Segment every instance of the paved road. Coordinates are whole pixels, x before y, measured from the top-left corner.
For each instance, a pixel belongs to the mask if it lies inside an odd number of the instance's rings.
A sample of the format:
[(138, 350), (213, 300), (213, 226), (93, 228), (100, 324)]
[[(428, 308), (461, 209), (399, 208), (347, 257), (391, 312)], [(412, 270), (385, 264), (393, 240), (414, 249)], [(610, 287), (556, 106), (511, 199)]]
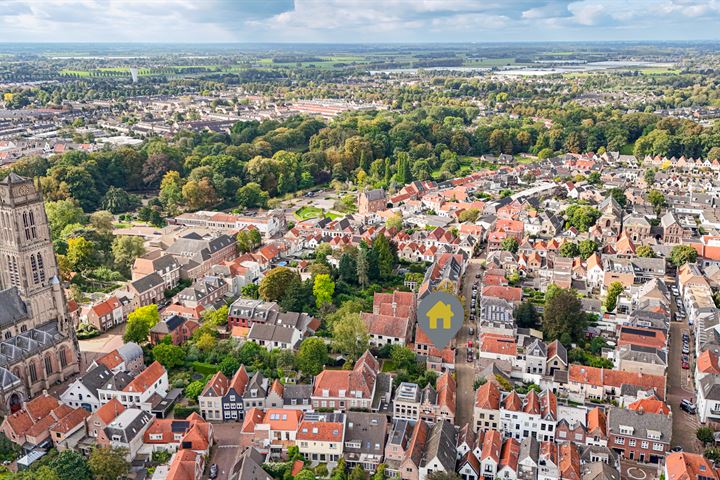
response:
[(229, 478), (229, 475), (239, 456), (240, 452), (239, 441), (240, 435), (240, 431), (242, 424), (237, 422), (230, 423), (217, 423), (213, 424), (215, 440), (216, 443), (210, 455), (210, 459), (207, 463), (207, 467), (203, 478), (208, 478), (209, 468), (213, 463), (218, 465), (218, 480), (225, 480)]
[(694, 366), (694, 336), (690, 341), (690, 370), (683, 370), (681, 366), (682, 360), (682, 332), (691, 332), (686, 320), (681, 322), (671, 321), (670, 332), (668, 363), (668, 393), (667, 398), (672, 410), (673, 427), (672, 446), (682, 446), (686, 452), (701, 452), (700, 445), (694, 434), (699, 425), (696, 415), (691, 415), (680, 409), (680, 403), (682, 399), (689, 399), (694, 401), (695, 397), (693, 381), (691, 373)]
[(122, 337), (124, 332), (125, 324), (121, 324), (95, 338), (84, 340), (79, 340), (79, 344), (81, 353), (81, 368), (83, 371), (96, 359), (118, 348), (124, 344)]
[[(477, 328), (476, 323), (468, 320), (457, 336), (456, 359), (456, 373), (457, 383), (456, 406), (456, 416), (455, 421), (456, 425), (461, 426), (472, 422), (475, 394), (473, 387), (475, 379), (475, 362), (469, 364), (466, 360), (467, 350), (467, 343), (469, 339), (468, 331), (471, 326), (475, 331), (475, 335), (472, 339), (476, 353)], [(475, 274), (480, 271), (480, 265), (478, 260), (474, 259), (470, 261), (466, 271), (463, 283), (463, 294), (466, 300), (466, 310), (469, 314), (470, 310), (471, 292), (472, 285), (475, 281)]]
[(658, 469), (657, 465), (649, 464), (641, 464), (627, 460), (621, 460), (621, 478), (631, 480), (654, 480), (658, 478)]

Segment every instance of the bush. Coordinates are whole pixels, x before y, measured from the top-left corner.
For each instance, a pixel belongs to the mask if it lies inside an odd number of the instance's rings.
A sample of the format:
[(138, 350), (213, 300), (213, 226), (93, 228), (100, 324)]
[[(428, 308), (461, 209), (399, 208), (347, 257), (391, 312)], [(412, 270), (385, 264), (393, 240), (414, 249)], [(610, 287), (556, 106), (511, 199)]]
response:
[(176, 404), (173, 410), (175, 418), (182, 419), (186, 418), (193, 413), (199, 413), (199, 408), (196, 406), (187, 406)]
[(192, 368), (198, 373), (206, 375), (213, 375), (220, 370), (220, 366), (212, 364), (203, 362), (196, 361), (192, 363)]
[(76, 329), (76, 335), (78, 339), (86, 339), (93, 338), (100, 335), (100, 331), (94, 326), (90, 324), (80, 323)]

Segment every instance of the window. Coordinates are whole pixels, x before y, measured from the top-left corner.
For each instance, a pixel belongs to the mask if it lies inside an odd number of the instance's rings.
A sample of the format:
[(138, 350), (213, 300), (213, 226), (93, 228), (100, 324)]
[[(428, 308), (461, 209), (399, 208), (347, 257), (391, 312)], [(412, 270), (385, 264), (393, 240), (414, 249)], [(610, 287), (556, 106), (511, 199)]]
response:
[(29, 373), (31, 382), (33, 382), (33, 383), (37, 381), (37, 374), (36, 367), (34, 363), (31, 363), (29, 367)]
[(33, 281), (35, 284), (39, 284), (39, 275), (35, 255), (30, 255), (31, 269), (32, 273)]
[(40, 280), (42, 282), (44, 282), (46, 278), (44, 268), (44, 264), (41, 253), (38, 252), (36, 255), (37, 259), (38, 269)]
[(52, 361), (49, 355), (47, 355), (44, 360), (45, 364), (45, 370), (48, 375), (53, 373), (53, 370)]
[(60, 360), (60, 364), (62, 368), (66, 367), (67, 365), (66, 351), (63, 347), (63, 349), (61, 349), (59, 354)]
[(616, 437), (615, 442), (616, 444), (620, 445), (624, 445), (625, 443), (625, 438), (623, 437)]

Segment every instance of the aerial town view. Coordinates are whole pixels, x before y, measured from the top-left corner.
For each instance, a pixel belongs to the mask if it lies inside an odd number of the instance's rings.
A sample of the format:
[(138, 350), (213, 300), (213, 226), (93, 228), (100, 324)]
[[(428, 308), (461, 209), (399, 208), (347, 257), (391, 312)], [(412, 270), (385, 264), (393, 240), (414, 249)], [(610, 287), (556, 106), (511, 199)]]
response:
[(0, 480), (720, 480), (720, 33), (720, 5), (714, 1), (678, 0), (263, 0), (12, 0), (0, 2)]

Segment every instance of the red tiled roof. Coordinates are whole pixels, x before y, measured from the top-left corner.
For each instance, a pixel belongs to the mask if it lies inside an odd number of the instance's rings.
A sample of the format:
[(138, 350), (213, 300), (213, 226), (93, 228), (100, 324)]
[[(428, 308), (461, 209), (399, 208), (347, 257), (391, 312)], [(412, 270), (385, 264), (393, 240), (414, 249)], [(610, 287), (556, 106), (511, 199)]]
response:
[(110, 424), (110, 423), (126, 409), (115, 397), (113, 399), (101, 406), (94, 414), (106, 425)]
[(166, 372), (165, 368), (158, 362), (155, 361), (130, 382), (123, 390), (126, 392), (145, 392), (155, 384)]
[(679, 452), (674, 452), (669, 454), (665, 458), (665, 467), (668, 476), (666, 480), (697, 480), (701, 479), (710, 480), (718, 480), (720, 477), (713, 467), (709, 460), (702, 455), (693, 453)]
[(500, 403), (500, 390), (494, 382), (488, 381), (477, 390), (475, 404), (476, 407), (489, 410), (498, 410)]
[(51, 432), (67, 433), (74, 428), (83, 423), (90, 414), (85, 408), (78, 407), (62, 418), (51, 428)]
[(626, 406), (629, 410), (640, 411), (647, 413), (670, 415), (670, 409), (667, 404), (655, 398), (650, 397), (648, 398), (639, 399), (632, 403)]

